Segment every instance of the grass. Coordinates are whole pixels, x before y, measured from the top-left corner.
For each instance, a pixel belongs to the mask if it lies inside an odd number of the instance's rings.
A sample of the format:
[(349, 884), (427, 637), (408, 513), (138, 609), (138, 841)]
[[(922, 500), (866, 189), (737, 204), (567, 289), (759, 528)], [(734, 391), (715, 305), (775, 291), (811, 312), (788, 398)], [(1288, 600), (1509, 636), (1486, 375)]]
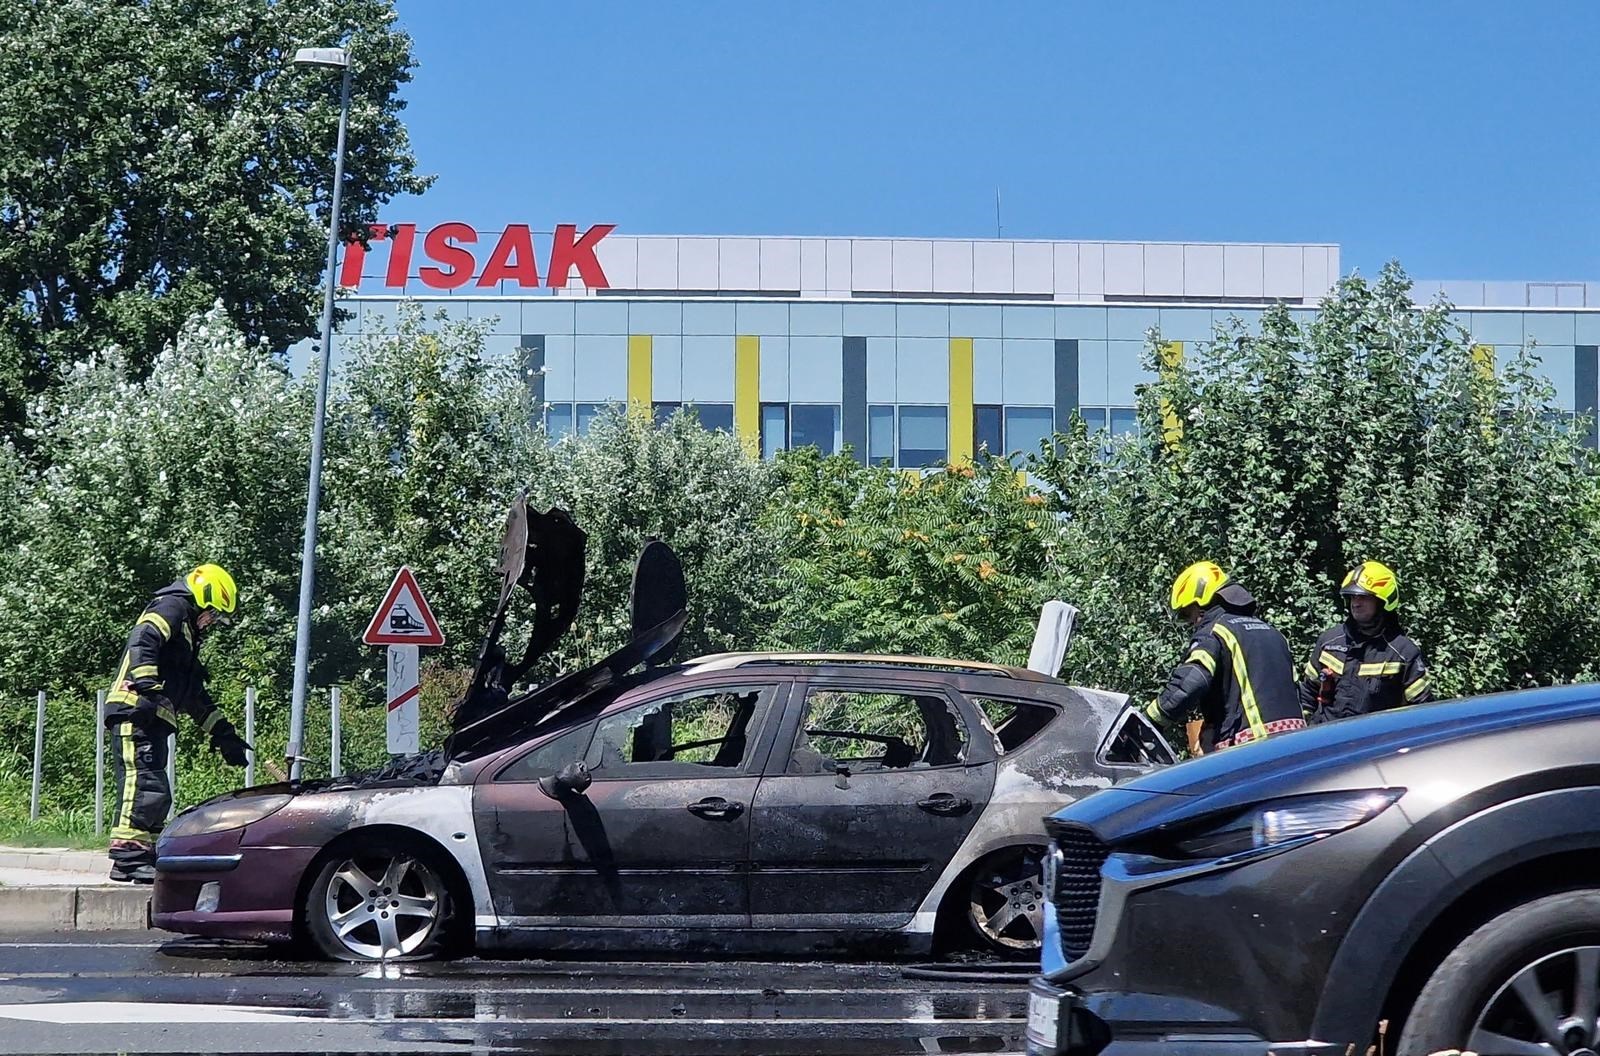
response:
[(78, 850), (104, 849), (108, 842), (105, 836), (95, 837), (91, 824), (87, 829), (75, 823), (72, 819), (46, 816), (36, 822), (0, 816), (0, 846), (29, 848), (34, 847), (64, 848)]

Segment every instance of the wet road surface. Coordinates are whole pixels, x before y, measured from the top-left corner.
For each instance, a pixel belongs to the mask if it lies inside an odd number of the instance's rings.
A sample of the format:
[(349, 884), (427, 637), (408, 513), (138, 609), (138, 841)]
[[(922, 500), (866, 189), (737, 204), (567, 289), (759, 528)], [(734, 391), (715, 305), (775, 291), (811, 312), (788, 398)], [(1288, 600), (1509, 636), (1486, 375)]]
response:
[(8, 1053), (75, 1052), (291, 1052), (303, 1056), (323, 1052), (505, 1052), (592, 1056), (784, 1056), (1021, 1051), (1027, 974), (957, 968), (996, 980), (909, 977), (903, 965), (770, 962), (611, 962), (465, 959), (447, 963), (365, 966), (286, 960), (262, 947), (159, 938), (148, 932), (14, 936), (0, 942), (0, 1049)]

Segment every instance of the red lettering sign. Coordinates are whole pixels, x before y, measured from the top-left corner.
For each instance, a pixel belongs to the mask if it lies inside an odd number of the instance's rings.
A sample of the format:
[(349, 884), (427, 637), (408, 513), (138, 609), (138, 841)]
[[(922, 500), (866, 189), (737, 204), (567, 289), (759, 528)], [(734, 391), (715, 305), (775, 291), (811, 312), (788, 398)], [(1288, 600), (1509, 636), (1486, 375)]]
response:
[[(478, 288), (489, 288), (508, 280), (523, 288), (540, 287), (540, 271), (531, 228), (526, 224), (506, 226), (480, 269), (471, 247), (478, 243), (479, 233), (469, 224), (451, 221), (426, 230), (421, 253), (428, 263), (414, 273), (426, 287), (436, 290), (454, 290), (470, 284), (476, 274)], [(596, 253), (597, 245), (617, 227), (613, 224), (594, 224), (580, 235), (575, 224), (559, 224), (553, 231), (544, 282), (548, 288), (566, 288), (574, 269), (586, 288), (609, 289), (609, 282)], [(369, 230), (369, 242), (387, 242), (388, 258), (382, 284), (385, 289), (403, 290), (411, 277), (417, 230), (415, 224), (375, 224)], [(339, 285), (349, 288), (361, 287), (368, 249), (359, 242), (347, 243), (339, 271)]]
[(595, 256), (595, 245), (614, 229), (616, 225), (600, 224), (591, 226), (581, 238), (576, 238), (576, 225), (560, 224), (555, 229), (549, 265), (547, 272), (549, 285), (553, 288), (565, 288), (571, 267), (576, 266), (585, 285), (590, 288), (609, 288), (608, 281)]
[[(533, 249), (531, 232), (527, 225), (511, 225), (506, 228), (491, 254), (477, 282), (478, 287), (491, 287), (506, 279), (514, 279), (520, 287), (539, 287), (539, 275)], [(517, 263), (513, 265), (510, 261), (514, 253)]]
[(477, 242), (477, 232), (466, 223), (454, 222), (437, 226), (428, 231), (424, 241), (424, 253), (432, 260), (449, 266), (449, 270), (433, 267), (424, 267), (419, 270), (419, 277), (426, 286), (436, 289), (455, 289), (471, 281), (475, 263), (471, 250), (452, 244), (452, 240), (470, 244)]

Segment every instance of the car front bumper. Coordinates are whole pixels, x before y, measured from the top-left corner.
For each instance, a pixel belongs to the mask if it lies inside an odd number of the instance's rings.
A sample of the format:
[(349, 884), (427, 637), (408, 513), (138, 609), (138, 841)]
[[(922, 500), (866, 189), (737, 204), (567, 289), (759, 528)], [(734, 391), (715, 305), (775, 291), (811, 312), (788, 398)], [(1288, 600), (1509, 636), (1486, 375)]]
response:
[(313, 847), (241, 846), (242, 829), (158, 842), (157, 852), (157, 878), (152, 894), (150, 923), (157, 929), (197, 936), (282, 943), (294, 939), (296, 904), (301, 878), (319, 850)]

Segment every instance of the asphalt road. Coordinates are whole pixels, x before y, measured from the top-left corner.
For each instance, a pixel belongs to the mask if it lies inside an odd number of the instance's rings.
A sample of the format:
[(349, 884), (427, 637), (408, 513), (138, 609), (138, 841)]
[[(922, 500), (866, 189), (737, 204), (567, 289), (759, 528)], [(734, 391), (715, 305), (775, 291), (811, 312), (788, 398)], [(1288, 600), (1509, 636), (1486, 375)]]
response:
[(1027, 975), (1019, 973), (992, 982), (911, 978), (902, 965), (733, 962), (569, 962), (465, 959), (441, 964), (359, 966), (285, 960), (261, 947), (159, 938), (148, 932), (14, 936), (0, 942), (0, 1049), (8, 1053), (214, 1053), (487, 1052), (635, 1056), (808, 1056), (1021, 1051)]

